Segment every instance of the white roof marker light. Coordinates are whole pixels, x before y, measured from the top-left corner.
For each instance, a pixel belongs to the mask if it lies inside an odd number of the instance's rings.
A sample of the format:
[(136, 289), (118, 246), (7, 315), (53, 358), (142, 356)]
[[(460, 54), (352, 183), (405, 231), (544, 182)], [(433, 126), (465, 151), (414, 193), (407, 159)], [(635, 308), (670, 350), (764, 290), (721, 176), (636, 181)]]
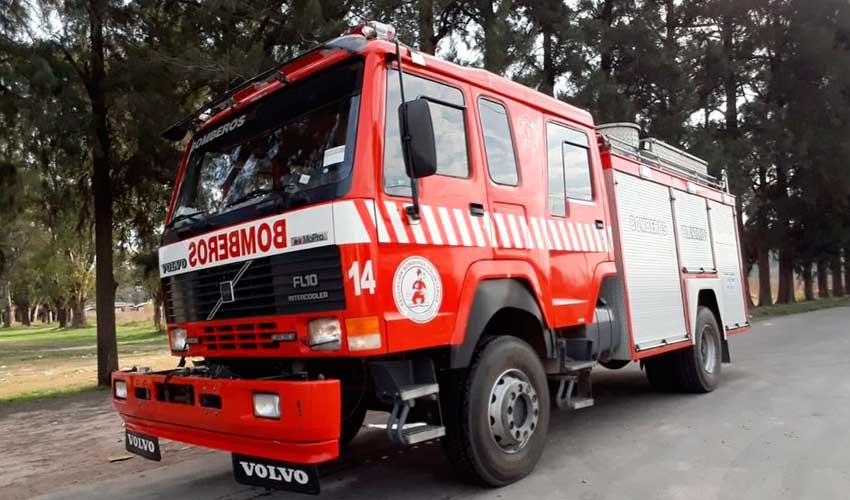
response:
[(388, 24), (375, 21), (369, 21), (362, 29), (362, 33), (366, 38), (370, 39), (393, 40), (396, 35), (396, 31), (394, 27)]

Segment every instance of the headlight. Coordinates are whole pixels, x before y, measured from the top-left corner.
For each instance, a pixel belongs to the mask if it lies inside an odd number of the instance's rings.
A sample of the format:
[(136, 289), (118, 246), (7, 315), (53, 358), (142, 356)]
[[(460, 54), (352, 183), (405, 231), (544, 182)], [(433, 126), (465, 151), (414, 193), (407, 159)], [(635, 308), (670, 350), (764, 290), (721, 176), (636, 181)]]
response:
[(335, 318), (320, 318), (312, 320), (308, 323), (309, 336), (308, 341), (308, 345), (312, 350), (323, 351), (332, 351), (339, 350), (341, 345), (341, 328), (339, 320)]
[(122, 380), (116, 380), (114, 383), (114, 392), (115, 398), (120, 399), (127, 399), (127, 388), (126, 381)]
[(280, 399), (278, 394), (262, 393), (253, 393), (253, 405), (254, 415), (258, 417), (265, 418), (280, 419)]
[(170, 330), (170, 337), (171, 349), (174, 351), (183, 351), (187, 349), (187, 333), (185, 329), (181, 328), (174, 328)]

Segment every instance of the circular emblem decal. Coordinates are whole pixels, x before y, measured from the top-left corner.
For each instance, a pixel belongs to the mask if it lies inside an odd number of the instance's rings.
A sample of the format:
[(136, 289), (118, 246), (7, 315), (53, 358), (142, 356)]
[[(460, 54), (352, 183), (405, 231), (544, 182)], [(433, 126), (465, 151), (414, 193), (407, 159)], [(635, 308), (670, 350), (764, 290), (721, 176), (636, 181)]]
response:
[(442, 286), (439, 274), (431, 262), (423, 257), (411, 256), (402, 261), (395, 272), (393, 283), (393, 293), (396, 306), (400, 314), (417, 323), (426, 323), (432, 320), (439, 311), (442, 299)]

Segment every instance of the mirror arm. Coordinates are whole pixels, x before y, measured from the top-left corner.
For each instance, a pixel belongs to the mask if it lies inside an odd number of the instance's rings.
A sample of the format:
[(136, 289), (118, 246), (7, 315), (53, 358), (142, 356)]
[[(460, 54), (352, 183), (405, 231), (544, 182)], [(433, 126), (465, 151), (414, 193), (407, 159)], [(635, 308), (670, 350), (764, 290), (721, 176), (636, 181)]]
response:
[[(394, 39), (398, 64), (399, 84), (400, 95), (402, 106), (402, 126), (401, 135), (405, 165), (409, 165), (409, 144), (410, 140), (406, 106), (403, 105), (406, 101), (404, 90), (403, 77), (402, 58), (398, 36), (396, 35)], [(420, 214), (418, 184), (416, 177), (410, 177), (412, 205), (404, 207), (409, 220), (416, 221), (420, 221)]]

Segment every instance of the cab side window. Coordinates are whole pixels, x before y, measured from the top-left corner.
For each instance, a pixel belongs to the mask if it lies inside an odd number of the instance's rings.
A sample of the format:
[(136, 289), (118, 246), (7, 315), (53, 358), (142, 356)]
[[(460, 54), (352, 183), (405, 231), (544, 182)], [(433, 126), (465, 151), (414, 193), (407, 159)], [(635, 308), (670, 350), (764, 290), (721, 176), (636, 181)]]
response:
[(583, 201), (593, 201), (593, 193), (590, 166), (590, 158), (589, 141), (586, 134), (554, 123), (547, 123), (548, 186), (549, 206), (552, 215), (566, 216), (566, 200), (571, 199)]
[(498, 184), (516, 186), (519, 182), (516, 159), (510, 125), (506, 108), (502, 104), (482, 97), (478, 102), (479, 116), (484, 137), (484, 143), (488, 169), (491, 179)]
[[(464, 178), (469, 176), (469, 167), (466, 130), (464, 115), (464, 98), (461, 90), (432, 80), (405, 73), (404, 78), (405, 99), (409, 101), (424, 96), (439, 102), (429, 101), (435, 135), (437, 159), (437, 175)], [(410, 180), (406, 175), (399, 132), (398, 108), (401, 102), (397, 69), (388, 71), (383, 177), (384, 191), (391, 195), (410, 196)]]

